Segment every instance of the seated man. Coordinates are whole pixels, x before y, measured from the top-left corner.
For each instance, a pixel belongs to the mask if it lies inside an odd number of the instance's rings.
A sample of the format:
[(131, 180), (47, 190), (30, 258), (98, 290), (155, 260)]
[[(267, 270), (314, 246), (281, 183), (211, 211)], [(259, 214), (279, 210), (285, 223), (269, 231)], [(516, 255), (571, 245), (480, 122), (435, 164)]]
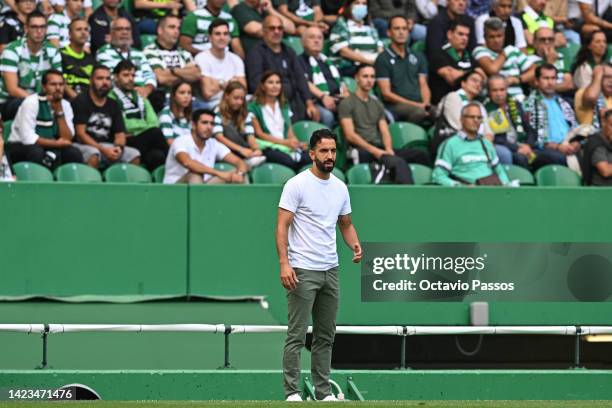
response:
[(493, 0), (491, 11), (478, 17), (475, 22), (476, 42), (481, 45), (485, 43), (484, 32), (484, 25), (485, 21), (492, 17), (497, 17), (501, 19), (504, 25), (504, 42), (503, 46), (513, 45), (522, 51), (526, 50), (527, 44), (524, 35), (522, 21), (513, 15), (514, 0)]
[(602, 116), (602, 121), (603, 125), (600, 132), (589, 137), (585, 147), (584, 160), (582, 168), (583, 170), (583, 178), (586, 185), (603, 186), (612, 186), (612, 110), (607, 110)]
[(164, 164), (168, 149), (167, 143), (159, 126), (158, 118), (149, 101), (138, 94), (135, 90), (134, 80), (136, 68), (129, 60), (123, 60), (114, 69), (114, 86), (109, 96), (119, 104), (122, 113), (126, 131), (126, 145), (135, 148), (140, 152), (144, 166), (151, 171)]
[(108, 97), (111, 87), (111, 72), (106, 66), (97, 66), (93, 68), (88, 92), (82, 93), (72, 101), (74, 114), (75, 134), (79, 143), (75, 144), (81, 151), (85, 162), (93, 168), (103, 167), (116, 162), (123, 162), (135, 164), (140, 164), (140, 152), (136, 149), (126, 145), (125, 127), (118, 103)]
[[(47, 40), (53, 45), (58, 48), (62, 48), (66, 46), (70, 43), (69, 30), (69, 26), (72, 21), (76, 19), (81, 19), (83, 14), (83, 0), (67, 0), (63, 12), (53, 14), (48, 17), (48, 21)], [(89, 49), (89, 43), (87, 48)]]
[(593, 68), (593, 78), (591, 82), (588, 86), (577, 91), (575, 97), (575, 101), (576, 115), (580, 124), (591, 124), (597, 128), (601, 128), (601, 112), (607, 110), (612, 110), (612, 63), (609, 62), (604, 65), (598, 65)]
[(69, 31), (70, 43), (61, 50), (62, 64), (62, 68), (66, 82), (66, 95), (71, 101), (79, 94), (88, 90), (90, 79), (90, 74), (95, 62), (95, 58), (85, 49), (89, 38), (89, 27), (87, 21), (79, 18), (72, 21), (69, 26)]
[(26, 26), (26, 36), (12, 42), (3, 50), (0, 62), (0, 70), (2, 77), (0, 84), (0, 105), (2, 105), (1, 114), (3, 120), (13, 120), (18, 108), (24, 98), (41, 90), (41, 78), (43, 73), (50, 69), (61, 70), (61, 56), (57, 48), (53, 47), (45, 41), (47, 27), (46, 18), (40, 13), (35, 11), (28, 15)]
[(522, 84), (528, 84), (533, 81), (535, 66), (532, 61), (518, 48), (512, 45), (504, 46), (505, 29), (502, 20), (496, 17), (492, 17), (485, 22), (484, 28), (486, 45), (476, 47), (474, 51), (474, 58), (485, 72), (489, 76), (497, 74), (506, 77), (509, 86), (508, 92), (511, 97), (516, 98), (521, 102), (525, 97), (522, 88)]
[(536, 67), (535, 82), (536, 87), (525, 101), (523, 106), (528, 116), (528, 122), (537, 134), (536, 151), (540, 165), (551, 164), (567, 165), (566, 156), (575, 155), (580, 149), (580, 144), (576, 142), (569, 143), (565, 142), (566, 136), (571, 129), (577, 126), (575, 115), (571, 105), (556, 93), (557, 69), (552, 65), (547, 63)]
[(534, 37), (534, 46), (535, 54), (531, 58), (538, 66), (546, 63), (554, 65), (557, 71), (556, 92), (563, 93), (573, 91), (574, 85), (572, 77), (570, 73), (570, 68), (565, 63), (565, 59), (562, 54), (557, 51), (554, 46), (554, 33), (552, 29), (546, 27), (536, 30)]
[[(247, 164), (231, 152), (228, 148), (213, 137), (213, 129), (215, 114), (209, 110), (198, 110), (193, 113), (192, 120), (192, 130), (190, 135), (184, 135), (175, 139), (170, 148), (166, 161), (165, 167), (164, 184), (182, 183), (195, 184), (245, 183), (248, 169)], [(215, 162), (224, 161), (236, 167), (233, 171), (221, 171), (214, 168)]]
[(188, 51), (194, 56), (201, 52), (210, 48), (209, 27), (214, 20), (219, 19), (227, 22), (230, 37), (228, 41), (231, 45), (232, 51), (244, 60), (245, 54), (240, 41), (238, 24), (230, 14), (222, 9), (226, 4), (226, 0), (208, 0), (203, 8), (199, 8), (187, 14), (184, 19), (180, 28), (180, 43), (181, 47)]
[(120, 61), (127, 59), (131, 61), (137, 68), (135, 82), (137, 91), (141, 96), (146, 97), (157, 87), (157, 83), (155, 75), (143, 52), (133, 47), (132, 31), (131, 22), (126, 18), (120, 17), (112, 21), (111, 26), (111, 43), (103, 46), (97, 51), (96, 58), (98, 63), (105, 66), (112, 71)]
[(511, 152), (512, 163), (528, 169), (537, 156), (533, 150), (535, 143), (536, 135), (532, 128), (530, 127), (521, 103), (508, 95), (508, 79), (500, 75), (492, 75), (488, 81), (488, 92), (489, 98), (485, 104), (487, 115), (488, 127), (494, 135), (494, 143), (498, 152), (497, 146), (501, 145)]
[[(533, 52), (534, 36), (536, 31), (541, 28), (547, 28), (551, 30), (554, 28), (554, 22), (552, 18), (545, 15), (544, 11), (546, 4), (546, 0), (527, 0), (524, 8), (522, 12), (519, 16), (523, 25), (524, 35), (528, 45), (528, 49), (531, 54)], [(555, 45), (555, 41), (551, 44)]]
[(432, 182), (445, 186), (456, 186), (464, 184), (473, 185), (480, 184), (479, 180), (495, 174), (502, 185), (508, 185), (510, 182), (503, 167), (500, 163), (492, 144), (478, 132), (484, 118), (483, 118), (480, 105), (474, 102), (470, 102), (461, 109), (462, 130), (444, 142), (439, 148), (432, 177)]
[(171, 90), (172, 86), (181, 81), (185, 81), (194, 84), (198, 82), (200, 78), (200, 71), (194, 61), (190, 53), (178, 45), (179, 31), (181, 22), (179, 17), (168, 15), (161, 17), (157, 25), (157, 38), (155, 42), (146, 46), (143, 52), (155, 75), (158, 86), (148, 97), (156, 112), (161, 111), (166, 104), (166, 96)]
[(427, 62), (422, 54), (413, 52), (408, 46), (408, 25), (404, 16), (395, 16), (390, 19), (388, 33), (391, 43), (377, 58), (375, 62), (377, 82), (387, 108), (392, 112), (396, 119), (419, 124), (428, 119), (432, 119), (434, 112), (431, 108), (431, 93), (427, 81)]
[(3, 21), (0, 27), (0, 51), (2, 51), (6, 45), (24, 36), (24, 30), (28, 15), (35, 11), (36, 7), (36, 2), (32, 0), (15, 0), (15, 7), (16, 11), (9, 11), (3, 15)]
[(90, 15), (88, 19), (91, 32), (91, 51), (94, 55), (99, 48), (105, 45), (108, 41), (108, 36), (112, 34), (112, 22), (119, 18), (127, 18), (130, 22), (132, 42), (135, 48), (140, 49), (141, 45), (140, 34), (136, 23), (131, 14), (121, 6), (122, 0), (102, 0), (102, 4)]
[(274, 0), (273, 3), (280, 13), (287, 18), (292, 21), (296, 28), (296, 35), (302, 35), (305, 29), (312, 27), (317, 27), (324, 32), (328, 32), (329, 27), (326, 23), (333, 24), (335, 16), (328, 16), (324, 15), (320, 5), (320, 0)]
[(407, 147), (396, 150), (392, 149), (392, 142), (382, 103), (369, 95), (374, 85), (375, 69), (370, 65), (360, 65), (355, 75), (357, 89), (341, 102), (338, 109), (341, 127), (345, 138), (353, 150), (349, 154), (355, 164), (360, 163), (367, 163), (375, 161), (380, 161), (383, 156), (388, 155), (401, 157), (405, 162), (431, 165), (429, 155), (423, 150)]
[(336, 66), (322, 53), (323, 45), (323, 32), (317, 27), (309, 27), (304, 32), (302, 36), (302, 43), (304, 47), (304, 53), (298, 58), (308, 78), (308, 85), (310, 92), (318, 102), (316, 103), (321, 115), (321, 121), (328, 129), (333, 129), (336, 124), (336, 119), (337, 105), (340, 101), (342, 95), (341, 76)]
[(590, 32), (601, 30), (606, 34), (607, 42), (612, 44), (612, 3), (608, 0), (579, 0), (570, 2), (568, 17), (575, 22), (578, 27), (582, 26), (581, 32), (584, 35)]
[(475, 65), (470, 53), (467, 49), (470, 31), (470, 27), (465, 23), (461, 21), (453, 21), (447, 32), (447, 36), (448, 42), (437, 52), (430, 54), (430, 68), (429, 85), (432, 95), (432, 103), (437, 104), (443, 96), (459, 88), (458, 80), (467, 72), (473, 69)]
[(65, 85), (61, 71), (51, 69), (45, 72), (42, 78), (42, 85), (43, 91), (39, 94), (33, 94), (25, 98), (18, 111), (12, 126), (7, 145), (7, 153), (13, 163), (24, 161), (33, 162), (53, 168), (65, 163), (75, 162), (82, 163), (83, 157), (80, 151), (71, 144), (74, 136), (73, 112), (69, 102), (63, 99)]
[(448, 0), (445, 8), (440, 6), (440, 10), (437, 14), (429, 23), (427, 28), (426, 45), (426, 53), (429, 60), (439, 53), (441, 49), (447, 41), (447, 37), (446, 33), (455, 25), (460, 22), (469, 30), (467, 34), (468, 38), (464, 48), (471, 52), (477, 44), (475, 35), (474, 22), (473, 18), (466, 14), (468, 1), (464, 0)]

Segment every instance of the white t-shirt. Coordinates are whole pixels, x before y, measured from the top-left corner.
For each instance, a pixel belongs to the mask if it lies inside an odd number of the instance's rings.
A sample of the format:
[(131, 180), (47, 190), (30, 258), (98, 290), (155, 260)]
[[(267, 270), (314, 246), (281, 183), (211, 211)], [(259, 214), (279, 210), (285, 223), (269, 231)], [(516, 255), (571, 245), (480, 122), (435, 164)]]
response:
[(350, 199), (346, 185), (331, 173), (329, 180), (323, 180), (315, 176), (311, 170), (306, 170), (290, 179), (285, 185), (278, 206), (295, 214), (288, 233), (288, 258), (291, 266), (310, 270), (325, 271), (338, 266), (338, 258), (336, 248), (336, 226), (339, 216), (351, 213)]
[[(174, 184), (189, 171), (177, 160), (176, 155), (182, 152), (186, 152), (192, 160), (195, 160), (208, 167), (214, 167), (215, 162), (222, 160), (230, 151), (226, 146), (220, 143), (215, 139), (211, 137), (205, 143), (204, 148), (200, 151), (198, 147), (195, 143), (191, 134), (177, 137), (170, 147), (165, 166), (164, 184)], [(209, 174), (204, 174), (204, 183), (213, 177)]]
[[(520, 49), (527, 47), (527, 43), (524, 34), (524, 29), (520, 20), (514, 16), (510, 16), (510, 22), (513, 27), (515, 35), (515, 41), (514, 46)], [(475, 32), (477, 44), (481, 45), (485, 45), (484, 32), (484, 24), (491, 16), (487, 13), (476, 18), (475, 23)], [(508, 24), (505, 21), (504, 24)]]
[[(39, 137), (36, 133), (37, 119), (39, 111), (39, 94), (32, 94), (25, 98), (19, 108), (12, 125), (10, 135), (8, 139), (9, 142), (18, 142), (28, 146), (36, 143)], [(73, 111), (71, 105), (67, 100), (62, 99), (61, 104), (65, 119), (66, 124), (74, 138)]]
[(262, 113), (264, 121), (271, 135), (280, 139), (285, 139), (285, 122), (280, 105), (278, 101), (276, 101), (273, 109), (267, 104), (262, 107)]
[[(198, 53), (195, 58), (195, 62), (200, 69), (202, 76), (207, 76), (219, 81), (228, 81), (234, 77), (245, 77), (245, 70), (244, 63), (240, 57), (233, 53), (226, 50), (223, 59), (215, 58), (210, 49)], [(219, 102), (222, 96), (223, 92), (219, 92), (210, 99), (210, 102)]]

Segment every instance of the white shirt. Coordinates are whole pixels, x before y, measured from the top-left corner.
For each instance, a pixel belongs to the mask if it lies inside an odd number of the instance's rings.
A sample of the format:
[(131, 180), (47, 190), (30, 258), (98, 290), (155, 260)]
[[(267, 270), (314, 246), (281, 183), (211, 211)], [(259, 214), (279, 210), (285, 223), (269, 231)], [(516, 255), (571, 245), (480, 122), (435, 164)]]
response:
[(291, 266), (310, 270), (325, 271), (338, 266), (338, 258), (336, 248), (336, 226), (339, 216), (351, 213), (350, 199), (346, 185), (331, 173), (329, 180), (323, 180), (315, 176), (311, 170), (306, 170), (290, 179), (285, 185), (278, 206), (295, 214), (288, 233), (288, 258)]
[[(521, 22), (517, 17), (511, 16), (510, 21), (513, 27), (515, 35), (515, 42), (514, 46), (520, 49), (527, 48), (527, 43), (524, 34), (524, 29)], [(484, 24), (491, 16), (487, 13), (476, 18), (475, 23), (475, 30), (476, 40), (479, 45), (485, 45), (484, 32)], [(504, 27), (508, 23), (504, 22)]]
[(285, 139), (284, 128), (285, 122), (280, 105), (278, 101), (276, 101), (273, 109), (267, 104), (262, 107), (262, 112), (264, 121), (271, 135), (280, 139)]
[[(164, 184), (174, 184), (190, 171), (180, 163), (176, 157), (178, 153), (184, 152), (188, 154), (190, 158), (208, 167), (214, 167), (215, 162), (220, 161), (231, 152), (229, 149), (212, 137), (206, 140), (204, 147), (201, 151), (195, 143), (191, 134), (177, 137), (171, 145), (168, 154), (165, 165), (165, 169)], [(203, 179), (205, 183), (214, 176), (209, 174), (205, 174)]]
[[(591, 10), (595, 11), (594, 8), (594, 0), (568, 0), (568, 19), (582, 18), (582, 16), (578, 3), (586, 4), (590, 6)], [(612, 4), (612, 0), (598, 0), (598, 7), (597, 16), (602, 17), (605, 12)]]
[[(36, 134), (36, 127), (39, 105), (39, 94), (32, 94), (25, 98), (18, 110), (11, 128), (11, 132), (8, 141), (11, 142), (18, 142), (27, 145), (35, 144), (40, 136)], [(66, 123), (73, 137), (74, 137), (73, 112), (71, 105), (67, 100), (62, 99), (61, 104)]]
[[(202, 76), (210, 77), (218, 81), (228, 81), (235, 77), (245, 77), (245, 70), (244, 63), (240, 57), (226, 49), (223, 59), (219, 59), (213, 55), (210, 49), (199, 53), (195, 56), (195, 62), (200, 69)], [(209, 102), (219, 102), (224, 92), (220, 91), (209, 100)]]

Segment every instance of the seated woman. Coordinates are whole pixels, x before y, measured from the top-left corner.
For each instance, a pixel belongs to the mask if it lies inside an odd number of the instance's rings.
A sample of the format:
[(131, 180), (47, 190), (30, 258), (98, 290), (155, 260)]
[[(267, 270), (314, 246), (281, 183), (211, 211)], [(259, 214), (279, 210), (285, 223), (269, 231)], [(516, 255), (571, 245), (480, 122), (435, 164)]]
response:
[(254, 131), (252, 122), (253, 114), (247, 110), (245, 101), (246, 95), (246, 89), (243, 84), (237, 81), (231, 81), (226, 87), (219, 105), (215, 110), (215, 115), (213, 133), (217, 140), (225, 145), (235, 154), (246, 161), (250, 168), (256, 167), (267, 160), (259, 148), (257, 141), (254, 135)]
[(377, 55), (383, 51), (383, 44), (379, 39), (376, 28), (369, 22), (367, 0), (346, 0), (343, 7), (343, 15), (339, 17), (333, 28), (330, 36), (331, 46), (330, 50), (340, 71), (343, 76), (353, 76), (356, 69), (356, 65), (363, 64), (374, 65)]
[(311, 163), (307, 150), (307, 144), (298, 141), (293, 132), (291, 125), (291, 113), (283, 93), (281, 75), (272, 71), (266, 71), (263, 76), (255, 91), (253, 100), (249, 105), (248, 110), (253, 113), (253, 127), (258, 140), (258, 144), (268, 162), (281, 164), (298, 172), (303, 166)]
[(576, 89), (584, 88), (590, 85), (593, 75), (593, 67), (600, 64), (605, 64), (609, 58), (607, 54), (607, 42), (605, 33), (600, 30), (585, 34), (583, 43), (575, 59), (575, 62), (572, 67), (572, 71), (573, 79)]
[(191, 134), (192, 93), (192, 88), (189, 83), (182, 81), (176, 84), (172, 87), (170, 99), (170, 105), (163, 108), (160, 112), (159, 116), (160, 128), (169, 145), (172, 144), (173, 140), (179, 136)]

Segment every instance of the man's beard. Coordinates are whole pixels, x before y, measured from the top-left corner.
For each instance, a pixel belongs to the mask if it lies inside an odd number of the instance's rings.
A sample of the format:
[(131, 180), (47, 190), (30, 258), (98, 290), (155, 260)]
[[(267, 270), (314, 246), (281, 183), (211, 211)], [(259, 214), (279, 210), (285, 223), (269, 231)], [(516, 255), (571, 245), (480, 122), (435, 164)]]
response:
[(101, 88), (92, 87), (94, 93), (97, 97), (102, 98), (107, 96), (110, 91), (110, 87), (108, 88), (103, 89)]
[[(320, 160), (315, 159), (315, 164), (318, 169), (322, 172), (327, 173), (331, 173), (333, 170), (335, 164), (335, 160), (327, 160), (324, 162), (318, 161)], [(331, 163), (331, 167), (326, 167), (325, 163)]]

